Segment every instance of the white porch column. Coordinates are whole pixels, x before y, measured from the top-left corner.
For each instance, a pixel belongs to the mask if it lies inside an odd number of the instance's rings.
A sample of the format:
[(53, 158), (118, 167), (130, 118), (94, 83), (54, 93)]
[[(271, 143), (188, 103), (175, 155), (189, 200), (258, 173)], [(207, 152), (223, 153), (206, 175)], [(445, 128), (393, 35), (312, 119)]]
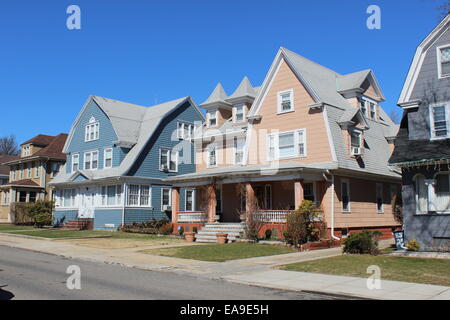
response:
[(425, 179), (425, 183), (427, 186), (427, 196), (428, 194), (427, 201), (427, 211), (429, 212), (436, 211), (435, 200), (436, 198), (434, 186), (436, 184), (436, 180), (432, 179)]

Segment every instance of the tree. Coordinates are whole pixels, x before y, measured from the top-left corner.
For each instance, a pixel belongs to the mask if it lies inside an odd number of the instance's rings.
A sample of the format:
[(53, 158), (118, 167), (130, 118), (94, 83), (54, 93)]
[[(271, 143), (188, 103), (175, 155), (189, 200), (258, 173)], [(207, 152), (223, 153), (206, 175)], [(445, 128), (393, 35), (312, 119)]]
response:
[(450, 0), (443, 0), (442, 4), (438, 7), (436, 9), (438, 10), (440, 17), (439, 15), (439, 19), (443, 19), (446, 15), (450, 13)]
[(19, 147), (15, 136), (13, 135), (8, 136), (0, 137), (0, 155), (18, 155), (19, 153)]

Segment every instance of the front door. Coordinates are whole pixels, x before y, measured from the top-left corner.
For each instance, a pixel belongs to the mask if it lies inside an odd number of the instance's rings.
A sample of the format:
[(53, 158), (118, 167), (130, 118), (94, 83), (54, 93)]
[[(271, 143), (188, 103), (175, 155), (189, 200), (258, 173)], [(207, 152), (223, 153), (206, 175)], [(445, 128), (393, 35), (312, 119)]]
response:
[(78, 218), (94, 218), (94, 197), (95, 193), (88, 189), (87, 190), (83, 190), (80, 195), (81, 197), (81, 203), (79, 209)]

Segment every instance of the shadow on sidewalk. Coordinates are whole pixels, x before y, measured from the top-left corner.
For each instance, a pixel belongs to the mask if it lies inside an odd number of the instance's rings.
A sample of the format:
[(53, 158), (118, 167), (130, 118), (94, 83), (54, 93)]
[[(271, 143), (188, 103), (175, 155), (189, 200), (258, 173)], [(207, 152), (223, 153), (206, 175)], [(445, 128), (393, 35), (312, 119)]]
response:
[(5, 286), (1, 286), (0, 289), (0, 301), (5, 300), (10, 300), (15, 296), (12, 292), (1, 289), (4, 287), (6, 287), (6, 284)]

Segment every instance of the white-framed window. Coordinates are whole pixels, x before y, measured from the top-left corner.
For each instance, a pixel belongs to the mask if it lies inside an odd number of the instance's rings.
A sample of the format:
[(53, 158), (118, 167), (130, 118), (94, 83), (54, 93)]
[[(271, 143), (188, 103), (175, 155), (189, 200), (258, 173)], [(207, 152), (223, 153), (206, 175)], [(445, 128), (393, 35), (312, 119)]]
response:
[[(39, 178), (40, 172), (39, 174), (40, 170), (40, 167), (41, 163), (39, 162), (37, 162), (33, 164), (34, 173), (34, 177), (37, 178)], [(52, 178), (53, 176), (53, 171), (51, 174)]]
[(341, 193), (342, 211), (345, 212), (349, 212), (351, 211), (350, 200), (350, 184), (348, 179), (341, 179)]
[(207, 113), (208, 127), (216, 127), (218, 123), (217, 122), (217, 116), (218, 110), (208, 110)]
[(238, 104), (233, 107), (233, 122), (236, 123), (243, 122), (245, 119), (245, 105), (243, 104)]
[(159, 162), (160, 171), (178, 172), (178, 150), (174, 150), (169, 148), (160, 148), (160, 164)]
[(99, 122), (94, 119), (96, 118), (92, 117), (91, 117), (88, 124), (85, 127), (85, 142), (87, 142), (97, 140), (99, 139)]
[(84, 170), (94, 170), (98, 169), (98, 151), (96, 150), (94, 151), (89, 151), (84, 153)]
[(365, 117), (367, 117), (367, 113), (368, 105), (369, 102), (363, 98), (361, 98), (359, 99), (360, 109), (361, 111)]
[(422, 214), (427, 213), (428, 209), (428, 189), (426, 184), (425, 183), (425, 177), (421, 174), (419, 174), (414, 177), (415, 194), (416, 206), (416, 213), (418, 214)]
[(353, 129), (349, 131), (350, 137), (350, 154), (353, 156), (358, 156), (362, 154), (363, 144), (362, 136), (362, 132), (358, 130), (354, 129)]
[(193, 138), (194, 136), (194, 124), (185, 122), (178, 121), (180, 122), (177, 122), (177, 138), (180, 139), (185, 140), (189, 140)]
[(269, 161), (274, 160), (290, 158), (302, 157), (306, 157), (306, 129), (300, 129), (296, 130), (272, 134), (267, 135), (267, 157)]
[(373, 120), (376, 120), (377, 118), (377, 105), (375, 103), (371, 102), (369, 102), (369, 118)]
[(447, 45), (443, 46), (437, 47), (437, 53), (438, 73), (438, 77), (441, 78), (450, 77), (450, 45)]
[(172, 201), (171, 197), (172, 195), (171, 188), (163, 188), (165, 187), (161, 188), (161, 211), (165, 211), (165, 208), (167, 208), (171, 206), (171, 201)]
[(207, 156), (207, 167), (209, 168), (218, 166), (217, 165), (217, 149), (216, 145), (209, 145), (206, 150)]
[(243, 138), (239, 138), (235, 137), (234, 140), (234, 164), (237, 165), (243, 164), (244, 149), (245, 143), (245, 139)]
[(381, 183), (376, 183), (376, 201), (377, 213), (384, 213), (383, 194), (383, 184)]
[(365, 97), (359, 97), (359, 99), (360, 109), (364, 116), (373, 120), (377, 120), (377, 104), (375, 101)]
[(101, 188), (101, 192), (102, 206), (109, 207), (116, 206), (120, 206), (122, 203), (122, 186), (120, 185), (109, 185), (107, 186), (102, 186)]
[(185, 192), (185, 211), (195, 211), (195, 189), (186, 189)]
[(278, 92), (278, 113), (282, 113), (294, 111), (294, 102), (293, 89), (289, 89), (289, 90)]
[(105, 149), (104, 150), (104, 168), (112, 168), (113, 158), (113, 149), (111, 148), (107, 148)]
[(151, 186), (149, 185), (130, 184), (128, 187), (127, 204), (128, 206), (135, 207), (151, 207)]
[(27, 178), (31, 178), (32, 176), (32, 168), (30, 163), (28, 163), (26, 164)]
[(430, 105), (430, 119), (431, 139), (444, 139), (450, 137), (450, 122), (449, 118), (450, 108), (450, 102), (444, 102), (442, 103), (438, 103)]
[(73, 154), (72, 157), (72, 172), (75, 172), (79, 170), (79, 154)]
[(64, 189), (60, 192), (62, 193), (62, 197), (61, 206), (67, 208), (72, 208), (76, 207), (76, 189)]
[(26, 145), (22, 147), (22, 155), (23, 157), (30, 156), (31, 152), (31, 147), (30, 145)]

